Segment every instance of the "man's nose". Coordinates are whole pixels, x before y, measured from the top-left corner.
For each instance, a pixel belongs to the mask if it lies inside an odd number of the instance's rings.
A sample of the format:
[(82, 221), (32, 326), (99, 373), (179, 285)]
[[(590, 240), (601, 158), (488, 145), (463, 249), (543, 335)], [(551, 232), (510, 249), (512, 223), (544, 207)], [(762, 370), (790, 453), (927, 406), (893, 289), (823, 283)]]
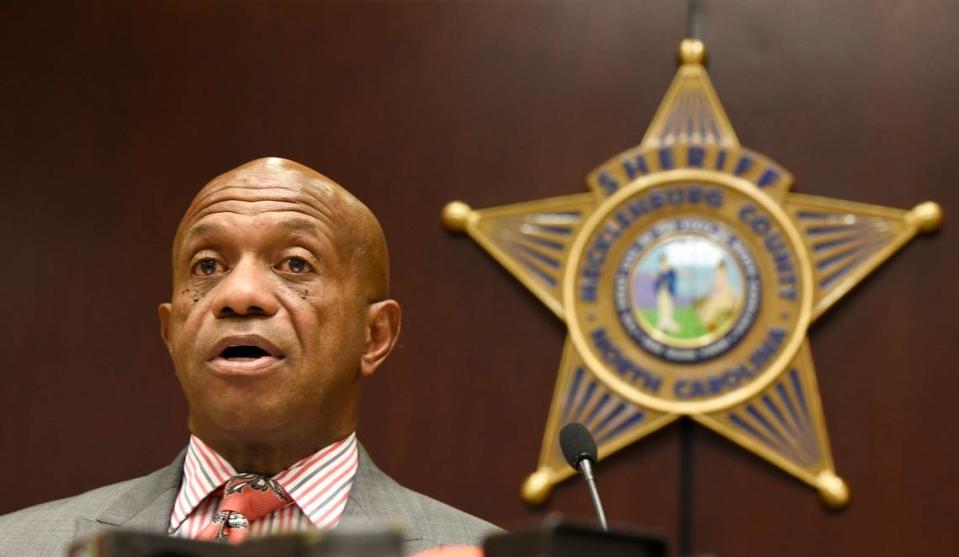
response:
[(217, 318), (241, 316), (268, 316), (273, 315), (277, 312), (279, 305), (271, 285), (272, 274), (270, 267), (265, 267), (255, 261), (242, 261), (231, 270), (219, 285), (211, 310)]

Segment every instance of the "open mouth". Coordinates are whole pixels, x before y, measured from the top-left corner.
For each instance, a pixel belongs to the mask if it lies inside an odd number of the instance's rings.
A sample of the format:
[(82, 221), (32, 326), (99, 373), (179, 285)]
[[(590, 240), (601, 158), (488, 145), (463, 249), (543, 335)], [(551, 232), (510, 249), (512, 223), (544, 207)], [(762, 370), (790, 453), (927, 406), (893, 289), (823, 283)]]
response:
[(273, 355), (258, 346), (248, 345), (241, 345), (239, 346), (229, 346), (220, 353), (220, 357), (228, 361), (235, 362), (249, 362), (254, 361), (260, 358), (269, 357)]
[(218, 372), (230, 375), (245, 375), (258, 374), (272, 368), (285, 358), (275, 345), (265, 338), (258, 335), (235, 335), (223, 338), (213, 348), (209, 363)]

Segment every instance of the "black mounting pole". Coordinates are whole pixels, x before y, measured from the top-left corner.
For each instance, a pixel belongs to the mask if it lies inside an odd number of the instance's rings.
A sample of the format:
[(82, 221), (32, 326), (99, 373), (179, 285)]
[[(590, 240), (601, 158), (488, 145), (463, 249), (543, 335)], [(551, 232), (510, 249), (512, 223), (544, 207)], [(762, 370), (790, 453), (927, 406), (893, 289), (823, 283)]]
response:
[(704, 5), (704, 0), (688, 0), (687, 32), (687, 38), (702, 40)]
[[(693, 504), (694, 500), (693, 487), (694, 460), (693, 455), (693, 420), (688, 417), (683, 417), (680, 421), (679, 509), (679, 556), (684, 557), (689, 557), (693, 555)], [(688, 0), (687, 33), (687, 38), (702, 40), (704, 12), (704, 0)]]
[(693, 533), (693, 433), (694, 424), (693, 420), (684, 416), (680, 421), (680, 446), (679, 487), (679, 557), (689, 557), (693, 555), (692, 543)]

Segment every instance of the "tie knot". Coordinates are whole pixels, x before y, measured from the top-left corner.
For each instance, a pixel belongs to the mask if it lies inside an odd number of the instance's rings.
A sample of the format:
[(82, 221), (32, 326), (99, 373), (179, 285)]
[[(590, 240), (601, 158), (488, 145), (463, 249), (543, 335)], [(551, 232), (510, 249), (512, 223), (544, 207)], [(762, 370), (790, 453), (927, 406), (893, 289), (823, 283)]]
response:
[(229, 511), (242, 514), (246, 520), (252, 522), (285, 506), (291, 502), (291, 498), (279, 483), (269, 477), (248, 473), (236, 475), (226, 482), (222, 501), (220, 507), (220, 511)]
[(203, 539), (234, 543), (243, 541), (246, 537), (250, 523), (259, 519), (291, 503), (292, 499), (279, 483), (268, 477), (255, 474), (245, 473), (230, 478), (224, 486), (222, 498), (219, 509), (213, 517), (212, 522), (199, 533), (198, 538)]

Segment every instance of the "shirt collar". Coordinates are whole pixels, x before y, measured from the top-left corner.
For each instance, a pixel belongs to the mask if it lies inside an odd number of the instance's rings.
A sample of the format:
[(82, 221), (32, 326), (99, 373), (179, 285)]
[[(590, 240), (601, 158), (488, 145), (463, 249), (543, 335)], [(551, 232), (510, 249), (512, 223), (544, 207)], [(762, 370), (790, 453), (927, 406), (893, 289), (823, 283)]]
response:
[[(348, 496), (358, 463), (358, 454), (355, 432), (348, 436), (323, 448), (301, 459), (273, 477), (287, 492), (303, 513), (319, 528), (332, 526), (338, 521), (339, 515), (333, 516)], [(218, 491), (237, 471), (233, 466), (195, 435), (191, 435), (183, 466), (183, 480), (171, 514), (170, 529), (174, 532), (208, 496), (214, 495), (219, 496)]]

